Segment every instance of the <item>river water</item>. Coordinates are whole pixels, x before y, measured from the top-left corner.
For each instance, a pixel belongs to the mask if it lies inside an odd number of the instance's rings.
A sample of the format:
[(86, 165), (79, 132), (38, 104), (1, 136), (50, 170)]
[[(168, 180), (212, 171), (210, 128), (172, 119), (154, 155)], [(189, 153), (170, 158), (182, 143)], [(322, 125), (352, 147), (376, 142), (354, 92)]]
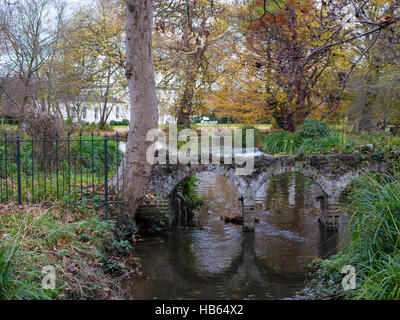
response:
[(339, 239), (338, 234), (326, 234), (320, 229), (313, 199), (323, 192), (319, 188), (301, 175), (293, 173), (280, 175), (258, 190), (256, 196), (256, 215), (259, 221), (254, 233), (242, 234), (242, 226), (224, 222), (220, 216), (232, 216), (241, 214), (241, 205), (238, 199), (239, 195), (236, 189), (226, 178), (213, 173), (205, 172), (197, 175), (201, 180), (199, 187), (199, 194), (205, 202), (195, 215), (196, 226), (145, 238), (134, 247), (134, 256), (141, 259), (143, 275), (131, 278), (125, 285), (133, 299), (297, 299), (302, 297), (297, 293), (303, 289), (307, 265), (316, 257), (324, 258), (336, 253)]

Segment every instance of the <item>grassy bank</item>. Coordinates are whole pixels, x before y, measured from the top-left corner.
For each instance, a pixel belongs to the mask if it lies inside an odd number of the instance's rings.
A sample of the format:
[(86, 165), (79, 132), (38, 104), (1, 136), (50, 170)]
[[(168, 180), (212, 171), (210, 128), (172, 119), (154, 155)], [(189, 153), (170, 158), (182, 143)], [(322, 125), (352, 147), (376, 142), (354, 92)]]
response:
[[(105, 221), (100, 218), (98, 212), (89, 208), (76, 208), (69, 210), (60, 207), (44, 208), (40, 206), (33, 206), (25, 207), (10, 205), (3, 205), (0, 210), (0, 299), (114, 299), (123, 297), (119, 284), (119, 278), (123, 276), (130, 259), (127, 255), (131, 248), (128, 239), (131, 235), (131, 230), (122, 230), (117, 227), (114, 220)], [(43, 290), (41, 285), (43, 277), (42, 268), (49, 265), (54, 266), (56, 273), (56, 289)]]
[[(318, 262), (316, 267), (315, 278), (310, 282), (306, 291), (309, 297), (314, 298), (328, 297), (350, 299), (387, 299), (396, 300), (400, 299), (400, 181), (388, 176), (375, 175), (363, 177), (357, 184), (350, 193), (351, 201), (350, 208), (352, 215), (350, 223), (351, 231), (351, 240), (349, 245), (340, 253), (330, 259)], [(345, 291), (342, 287), (341, 283), (344, 275), (340, 272), (345, 265), (352, 265), (356, 271), (356, 289)]]
[(323, 135), (317, 134), (314, 136), (309, 136), (296, 132), (281, 131), (265, 135), (262, 142), (262, 151), (269, 154), (275, 154), (296, 155), (301, 153), (308, 155), (315, 155), (335, 153), (358, 155), (362, 157), (370, 155), (377, 159), (388, 158), (398, 158), (400, 155), (400, 137), (393, 136), (389, 133), (370, 133), (366, 132), (358, 134), (330, 129)]

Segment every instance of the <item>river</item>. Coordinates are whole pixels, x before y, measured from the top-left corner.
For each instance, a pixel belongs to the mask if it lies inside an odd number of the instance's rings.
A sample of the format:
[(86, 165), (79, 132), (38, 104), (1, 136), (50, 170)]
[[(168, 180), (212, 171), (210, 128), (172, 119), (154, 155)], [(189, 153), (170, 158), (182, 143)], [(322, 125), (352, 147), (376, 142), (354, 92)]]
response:
[[(320, 229), (317, 212), (314, 208), (313, 198), (322, 193), (319, 187), (299, 174), (291, 173), (281, 175), (259, 189), (256, 195), (256, 216), (259, 221), (254, 233), (243, 234), (241, 226), (223, 222), (221, 216), (241, 215), (241, 205), (238, 199), (239, 195), (236, 189), (226, 178), (213, 173), (205, 172), (197, 175), (200, 181), (198, 193), (204, 199), (204, 203), (195, 216), (196, 227), (185, 228), (179, 231), (144, 237), (141, 242), (135, 245), (133, 254), (141, 260), (143, 274), (132, 278), (124, 284), (132, 298), (138, 299), (302, 299), (298, 292), (303, 288), (307, 267), (314, 258), (320, 257), (325, 258), (337, 252), (339, 234), (327, 234)], [(343, 228), (345, 217), (341, 217), (341, 231)]]

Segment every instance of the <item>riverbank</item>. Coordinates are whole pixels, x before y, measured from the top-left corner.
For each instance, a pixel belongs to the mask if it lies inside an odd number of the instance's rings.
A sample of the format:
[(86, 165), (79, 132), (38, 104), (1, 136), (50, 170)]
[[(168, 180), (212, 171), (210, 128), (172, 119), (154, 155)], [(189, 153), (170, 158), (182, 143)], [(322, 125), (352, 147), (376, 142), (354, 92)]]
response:
[[(400, 300), (400, 250), (399, 246), (400, 240), (400, 183), (399, 179), (384, 175), (372, 175), (362, 177), (353, 188), (350, 193), (352, 217), (350, 221), (351, 235), (351, 242), (343, 251), (327, 260), (315, 261), (314, 271), (305, 291), (309, 298), (314, 299), (395, 300)], [(343, 287), (342, 281), (351, 268), (355, 271), (355, 287), (345, 279)]]
[[(40, 206), (16, 206), (11, 204), (2, 206), (0, 210), (0, 299), (121, 299), (125, 295), (120, 285), (120, 281), (130, 269), (130, 273), (138, 271), (135, 260), (129, 256), (131, 249), (129, 239), (133, 230), (119, 228), (114, 220), (104, 221), (99, 215), (98, 210), (82, 207), (67, 209), (57, 206), (48, 208)], [(54, 267), (56, 276), (55, 289), (42, 289), (42, 282), (45, 275), (41, 269), (46, 266)]]

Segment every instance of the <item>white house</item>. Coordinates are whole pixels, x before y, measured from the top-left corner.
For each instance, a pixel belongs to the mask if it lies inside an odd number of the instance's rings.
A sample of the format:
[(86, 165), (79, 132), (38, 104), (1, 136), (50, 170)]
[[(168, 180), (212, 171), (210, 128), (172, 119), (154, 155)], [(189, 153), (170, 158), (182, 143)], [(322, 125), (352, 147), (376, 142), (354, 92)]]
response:
[[(109, 114), (106, 122), (109, 123), (112, 121), (120, 122), (125, 119), (128, 120), (130, 119), (130, 113), (129, 104), (121, 102), (121, 103), (110, 104), (110, 107), (107, 107), (106, 113)], [(101, 113), (102, 109), (100, 109), (98, 105), (94, 103), (85, 103), (81, 110), (81, 119), (86, 122), (93, 123), (98, 123), (101, 118)]]

